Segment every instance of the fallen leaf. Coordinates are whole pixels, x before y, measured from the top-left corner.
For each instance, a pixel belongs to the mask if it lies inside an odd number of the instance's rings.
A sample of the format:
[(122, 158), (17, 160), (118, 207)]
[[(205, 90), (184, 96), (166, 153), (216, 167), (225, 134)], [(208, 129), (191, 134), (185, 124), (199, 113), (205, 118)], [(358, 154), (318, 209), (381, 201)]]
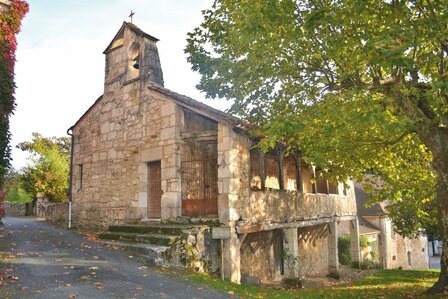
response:
[(166, 296), (165, 293), (161, 292), (160, 293), (161, 296)]
[(90, 241), (97, 240), (98, 240), (98, 236), (94, 234), (87, 234), (85, 238), (86, 239)]
[(92, 257), (94, 260), (98, 260), (99, 258), (99, 256), (94, 256)]
[(19, 281), (19, 277), (15, 275), (9, 275), (7, 278), (11, 280), (17, 281), (18, 279)]

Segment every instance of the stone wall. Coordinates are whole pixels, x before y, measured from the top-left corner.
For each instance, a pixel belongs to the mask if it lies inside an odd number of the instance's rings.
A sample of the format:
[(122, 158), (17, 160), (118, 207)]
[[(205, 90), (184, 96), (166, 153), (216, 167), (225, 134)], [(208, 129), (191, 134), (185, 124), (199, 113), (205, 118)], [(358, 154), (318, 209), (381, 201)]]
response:
[(250, 234), (248, 234), (241, 246), (241, 277), (257, 277), (263, 280), (280, 280), (283, 273), (282, 258), (282, 239), (280, 230), (276, 230)]
[(401, 268), (406, 269), (425, 269), (429, 268), (428, 251), (428, 246), (427, 237), (422, 235), (415, 239), (410, 239), (402, 236), (394, 232), (393, 227), (393, 222), (385, 216), (364, 216), (362, 217), (381, 229), (381, 235), (377, 237), (383, 240), (378, 239), (374, 242), (378, 245), (381, 241), (381, 246), (378, 246), (378, 254), (383, 262), (383, 266), (389, 269)]
[(395, 247), (396, 256), (396, 260), (392, 261), (390, 266), (391, 268), (414, 269), (428, 269), (429, 267), (428, 253), (427, 242), (427, 238), (422, 236), (416, 239), (405, 238), (397, 234), (395, 237), (394, 242), (392, 242), (391, 246)]
[[(34, 207), (33, 215), (38, 217), (45, 218), (45, 220), (56, 225), (62, 226), (66, 226), (68, 223), (68, 202), (57, 203), (41, 202), (37, 202), (35, 209)], [(26, 212), (26, 204), (4, 203), (4, 206), (6, 210), (6, 216), (25, 216)]]
[[(327, 228), (325, 227), (323, 232), (321, 226), (314, 226), (316, 227), (300, 228), (298, 229), (299, 235), (299, 275), (304, 276), (321, 276), (329, 274), (329, 262), (328, 239), (328, 235), (326, 232)], [(306, 237), (307, 235), (312, 237)]]
[(349, 196), (345, 196), (321, 194), (304, 194), (292, 191), (283, 191), (271, 189), (264, 190), (252, 190), (249, 204), (244, 208), (243, 219), (249, 219), (252, 223), (261, 222), (284, 222), (294, 220), (304, 220), (312, 218), (351, 215), (356, 215), (356, 203), (353, 197)]
[(140, 91), (138, 84), (132, 83), (124, 86), (111, 95), (106, 97), (89, 113), (84, 117), (83, 122), (74, 129), (75, 141), (74, 156), (75, 178), (82, 177), (78, 172), (82, 170), (82, 176), (83, 180), (81, 188), (76, 187), (80, 185), (75, 179), (73, 189), (74, 215), (74, 225), (103, 228), (108, 225), (128, 222), (146, 217), (147, 205), (147, 162), (161, 160), (162, 174), (162, 189), (164, 193), (162, 201), (162, 212), (166, 218), (177, 215), (180, 210), (176, 193), (180, 192), (180, 174), (177, 170), (180, 162), (176, 157), (177, 144), (175, 138), (176, 113), (178, 113), (174, 103), (163, 99), (160, 95)]
[(25, 216), (26, 212), (26, 204), (9, 203), (5, 202), (3, 204), (5, 211), (6, 218), (8, 216)]
[(69, 202), (63, 202), (61, 203), (53, 203), (49, 204), (46, 208), (45, 221), (52, 223), (58, 226), (67, 227), (68, 225), (68, 218)]

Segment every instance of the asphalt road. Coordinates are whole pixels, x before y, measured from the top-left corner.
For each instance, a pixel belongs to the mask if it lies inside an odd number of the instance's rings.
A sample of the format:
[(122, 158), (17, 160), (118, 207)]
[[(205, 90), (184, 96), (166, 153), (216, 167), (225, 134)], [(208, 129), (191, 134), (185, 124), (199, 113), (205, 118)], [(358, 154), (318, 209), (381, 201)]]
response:
[(85, 237), (75, 232), (56, 228), (42, 221), (32, 218), (25, 218), (5, 217), (4, 221), (6, 230), (10, 231), (10, 235), (0, 239), (0, 298), (183, 298), (204, 298), (233, 298), (228, 294), (218, 292), (207, 287), (198, 285), (171, 271), (164, 271), (147, 267), (138, 259), (129, 253), (106, 246), (99, 242)]

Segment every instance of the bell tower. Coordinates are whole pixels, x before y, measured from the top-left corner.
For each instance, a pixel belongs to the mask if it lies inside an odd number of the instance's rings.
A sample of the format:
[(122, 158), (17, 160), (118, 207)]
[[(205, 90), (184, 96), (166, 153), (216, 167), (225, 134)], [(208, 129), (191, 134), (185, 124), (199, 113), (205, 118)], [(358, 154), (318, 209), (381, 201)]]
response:
[(132, 23), (124, 22), (122, 26), (109, 45), (103, 53), (106, 55), (105, 78), (105, 91), (111, 85), (119, 84), (124, 85), (138, 80), (144, 82), (149, 82), (158, 84), (164, 86), (163, 75), (156, 43), (158, 39), (144, 32)]

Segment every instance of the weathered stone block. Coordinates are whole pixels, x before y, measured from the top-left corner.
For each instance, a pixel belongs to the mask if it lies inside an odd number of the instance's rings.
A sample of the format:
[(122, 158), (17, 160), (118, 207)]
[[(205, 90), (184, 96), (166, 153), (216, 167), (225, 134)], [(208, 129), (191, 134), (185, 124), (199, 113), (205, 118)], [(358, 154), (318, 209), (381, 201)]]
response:
[(164, 219), (173, 219), (179, 216), (181, 216), (181, 194), (176, 192), (167, 192), (162, 195), (161, 206), (161, 218)]
[(174, 103), (169, 101), (166, 101), (162, 104), (161, 109), (161, 115), (162, 117), (167, 116), (174, 115), (176, 112), (176, 108)]

